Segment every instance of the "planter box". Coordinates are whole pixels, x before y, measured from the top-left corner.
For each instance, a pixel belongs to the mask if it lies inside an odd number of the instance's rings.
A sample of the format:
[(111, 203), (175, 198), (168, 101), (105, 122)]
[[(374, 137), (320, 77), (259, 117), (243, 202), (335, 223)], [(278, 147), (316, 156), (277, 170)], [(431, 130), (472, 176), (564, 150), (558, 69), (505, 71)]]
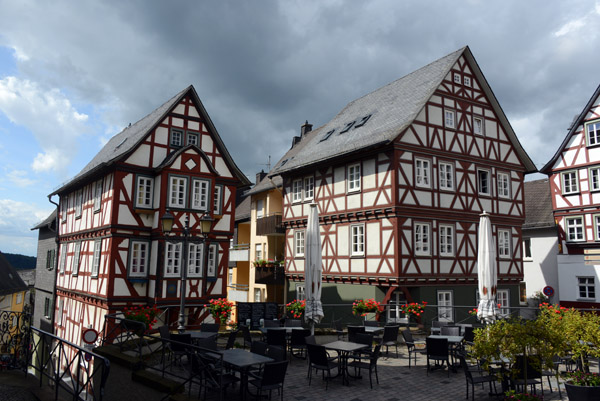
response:
[(565, 383), (565, 387), (570, 401), (595, 401), (600, 400), (600, 386), (596, 386), (592, 387), (588, 386), (577, 386)]
[(258, 266), (260, 267), (255, 267), (255, 283), (260, 284), (265, 284), (269, 285), (272, 284), (283, 285), (285, 281), (285, 272), (283, 267), (262, 267)]

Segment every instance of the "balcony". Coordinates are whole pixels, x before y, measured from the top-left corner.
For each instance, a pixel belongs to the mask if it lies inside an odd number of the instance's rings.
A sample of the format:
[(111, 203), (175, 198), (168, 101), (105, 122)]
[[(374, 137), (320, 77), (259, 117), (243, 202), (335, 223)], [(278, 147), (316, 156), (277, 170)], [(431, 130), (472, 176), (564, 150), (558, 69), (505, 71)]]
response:
[(281, 235), (285, 234), (285, 230), (282, 224), (282, 215), (279, 213), (273, 214), (257, 219), (256, 228), (256, 235), (261, 236), (277, 235)]
[(229, 251), (229, 262), (240, 262), (249, 261), (249, 244), (238, 244), (231, 247)]
[(285, 271), (283, 266), (272, 267), (272, 266), (267, 267), (265, 266), (255, 266), (255, 283), (260, 284), (273, 285), (271, 284), (281, 285), (285, 283)]

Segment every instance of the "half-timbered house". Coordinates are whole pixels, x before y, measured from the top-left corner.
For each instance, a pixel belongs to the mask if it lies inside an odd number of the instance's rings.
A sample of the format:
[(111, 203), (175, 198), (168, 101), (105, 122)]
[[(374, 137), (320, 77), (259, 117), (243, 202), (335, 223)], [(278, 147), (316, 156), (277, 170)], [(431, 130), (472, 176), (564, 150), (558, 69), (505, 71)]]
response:
[(549, 176), (554, 216), (558, 229), (559, 253), (557, 257), (560, 298), (561, 305), (571, 307), (600, 307), (600, 300), (596, 290), (600, 276), (600, 85), (595, 91), (581, 112), (574, 120), (566, 136), (554, 156), (540, 171)]
[[(289, 291), (304, 285), (304, 240), (309, 203), (318, 203), (322, 244), (324, 302), (373, 297), (386, 303), (425, 301), (438, 305), (438, 316), (443, 319), (458, 319), (462, 316), (453, 316), (453, 305), (476, 305), (477, 276), (476, 263), (478, 219), (483, 210), (490, 213), (498, 249), (499, 300), (504, 306), (519, 305), (519, 283), (523, 278), (521, 245), (524, 216), (523, 185), (524, 175), (537, 170), (523, 149), (469, 48), (465, 47), (350, 103), (329, 122), (301, 138), (305, 144), (294, 154), (281, 160), (270, 173), (283, 178), (283, 222), (286, 228), (286, 273), (290, 281)], [(393, 307), (388, 318), (398, 318)]]
[[(198, 320), (209, 314), (201, 306), (211, 298), (226, 295), (229, 242), (233, 234), (236, 192), (237, 187), (250, 184), (233, 161), (194, 88), (189, 86), (148, 115), (112, 138), (81, 172), (50, 195), (59, 197), (58, 222), (59, 238), (55, 312), (55, 329), (58, 336), (80, 345), (82, 330), (86, 328), (102, 329), (104, 316), (134, 305), (179, 305), (182, 287), (184, 227), (189, 224), (189, 249), (185, 315)], [(174, 225), (169, 237), (161, 229), (161, 219), (167, 211), (174, 216)], [(213, 219), (209, 233), (201, 233), (200, 221), (207, 218)], [(170, 315), (175, 318), (178, 311)]]

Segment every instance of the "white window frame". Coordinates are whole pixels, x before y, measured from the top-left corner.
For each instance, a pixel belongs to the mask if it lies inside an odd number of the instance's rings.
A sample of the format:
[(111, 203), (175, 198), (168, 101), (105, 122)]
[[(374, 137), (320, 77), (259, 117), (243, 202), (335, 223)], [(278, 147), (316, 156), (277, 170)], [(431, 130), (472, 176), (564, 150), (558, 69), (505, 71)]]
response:
[(473, 132), (475, 135), (479, 135), (484, 136), (484, 118), (475, 116), (473, 118)]
[(447, 162), (439, 162), (438, 170), (439, 170), (439, 187), (441, 190), (454, 191), (454, 164)]
[(72, 272), (72, 276), (76, 276), (79, 274), (79, 270), (81, 258), (81, 249), (82, 245), (81, 241), (79, 241), (75, 243), (74, 252), (72, 260), (72, 264), (71, 268)]
[(352, 192), (356, 192), (361, 190), (361, 167), (360, 163), (356, 163), (347, 166), (347, 191), (348, 193)]
[(177, 129), (172, 129), (171, 131), (170, 140), (169, 142), (171, 147), (181, 147), (183, 146), (185, 134), (183, 130)]
[(578, 294), (578, 299), (583, 300), (596, 300), (595, 291), (595, 281), (594, 276), (577, 276)]
[(600, 191), (600, 167), (591, 167), (588, 174), (590, 191)]
[[(186, 137), (186, 145), (194, 145), (199, 147), (200, 144), (199, 143), (200, 134), (196, 132), (187, 132)], [(189, 139), (194, 138), (196, 139), (193, 141)]]
[(301, 301), (306, 299), (305, 290), (305, 286), (303, 285), (297, 285), (295, 289), (296, 289), (296, 300)]
[(140, 175), (136, 177), (136, 184), (135, 207), (138, 208), (153, 208), (153, 186), (154, 180), (152, 177)]
[(431, 226), (429, 223), (419, 222), (414, 222), (414, 254), (418, 256), (431, 256)]
[(462, 84), (462, 82), (461, 75), (458, 73), (453, 73), (453, 82), (456, 84)]
[(94, 188), (94, 212), (97, 212), (101, 210), (101, 202), (103, 190), (103, 181), (102, 179), (95, 181)]
[(64, 300), (62, 297), (59, 301), (59, 305), (57, 313), (57, 323), (59, 326), (62, 325), (63, 321)]
[(64, 275), (66, 268), (67, 255), (68, 249), (68, 244), (64, 242), (61, 246), (59, 264), (59, 273)]
[(207, 263), (207, 270), (206, 275), (207, 279), (217, 279), (218, 261), (218, 251), (217, 244), (209, 244), (208, 248)]
[(463, 78), (463, 82), (464, 86), (471, 87), (471, 78), (467, 76), (464, 76)]
[(192, 178), (191, 193), (191, 208), (196, 210), (207, 211), (208, 209), (208, 202), (211, 182), (207, 179)]
[(499, 305), (499, 311), (502, 316), (509, 316), (510, 314), (510, 293), (509, 289), (498, 289), (497, 292), (496, 298)]
[(314, 178), (313, 176), (309, 176), (304, 178), (304, 200), (312, 200), (314, 197)]
[(165, 250), (164, 277), (180, 277), (181, 273), (181, 267), (183, 247), (183, 242), (169, 242), (171, 241), (165, 243)]
[(169, 198), (168, 204), (170, 208), (186, 208), (187, 188), (187, 177), (172, 175), (174, 176), (169, 176), (169, 189), (168, 187), (169, 194), (168, 198)]
[(128, 271), (129, 277), (136, 278), (143, 278), (147, 277), (148, 273), (148, 269), (150, 256), (150, 243), (147, 241), (132, 240), (130, 248), (129, 267)]
[(361, 256), (361, 257), (365, 255), (365, 228), (364, 224), (356, 224), (350, 226), (350, 234), (351, 256)]
[(577, 169), (569, 171), (561, 172), (561, 180), (562, 194), (564, 195), (575, 194), (579, 192), (578, 175)]
[(436, 296), (438, 307), (438, 320), (440, 321), (453, 322), (453, 290), (437, 290)]
[(498, 172), (497, 175), (497, 186), (498, 196), (502, 198), (510, 198), (510, 178), (509, 174), (500, 172)]
[[(481, 195), (487, 196), (491, 196), (491, 174), (490, 170), (484, 169), (477, 169), (477, 176), (478, 194)], [(486, 185), (485, 187), (483, 184), (483, 175), (485, 175)], [(487, 191), (484, 191), (485, 188), (487, 188)]]
[(431, 164), (430, 160), (426, 159), (419, 158), (415, 158), (415, 186), (425, 188), (431, 188)]
[(213, 198), (213, 214), (216, 215), (220, 215), (224, 212), (222, 212), (223, 192), (224, 186), (220, 184), (216, 185), (215, 186), (215, 190)]
[(52, 313), (52, 309), (51, 304), (52, 306), (51, 298), (47, 297), (45, 297), (44, 302), (44, 318), (49, 319), (50, 319), (51, 313)]
[(445, 128), (455, 129), (457, 124), (456, 123), (456, 114), (455, 110), (448, 109), (444, 109), (444, 124)]
[(256, 244), (255, 245), (255, 260), (261, 260), (263, 259), (262, 254), (262, 243), (258, 243)]
[(65, 222), (67, 218), (68, 203), (69, 197), (64, 195), (61, 199), (60, 204), (60, 218), (61, 222)]
[(304, 257), (305, 253), (305, 231), (303, 230), (297, 230), (295, 231), (294, 232), (294, 256), (298, 258), (303, 257)]
[(264, 217), (264, 199), (257, 199), (256, 204), (256, 218), (259, 219)]
[(524, 237), (523, 240), (522, 244), (523, 250), (523, 260), (526, 261), (530, 261), (534, 258), (532, 258), (531, 245), (531, 238), (529, 237)]
[(511, 231), (506, 229), (498, 229), (498, 257), (503, 259), (507, 259), (511, 258)]
[(450, 257), (454, 256), (455, 230), (454, 225), (440, 224), (439, 229), (439, 252), (440, 256), (446, 257)]
[(54, 268), (55, 258), (56, 250), (54, 249), (49, 249), (48, 251), (47, 249), (46, 260), (46, 268), (48, 271), (52, 271)]
[(188, 272), (187, 276), (196, 278), (203, 276), (204, 248), (204, 243), (190, 242), (188, 245)]
[(254, 302), (260, 303), (261, 301), (262, 303), (262, 289), (260, 288), (255, 288), (254, 291)]
[(79, 189), (76, 193), (75, 200), (75, 218), (79, 218), (82, 216), (83, 196), (83, 189)]
[(578, 242), (585, 241), (585, 233), (584, 216), (571, 216), (565, 218), (565, 233), (567, 242)]
[(301, 202), (302, 200), (302, 179), (294, 179), (292, 183), (292, 202)]
[(593, 121), (587, 122), (586, 121), (585, 126), (586, 138), (587, 146), (593, 146), (600, 145), (600, 120)]
[(92, 266), (91, 277), (93, 278), (97, 278), (99, 274), (99, 268), (101, 259), (102, 241), (101, 239), (94, 241), (94, 245), (93, 256)]

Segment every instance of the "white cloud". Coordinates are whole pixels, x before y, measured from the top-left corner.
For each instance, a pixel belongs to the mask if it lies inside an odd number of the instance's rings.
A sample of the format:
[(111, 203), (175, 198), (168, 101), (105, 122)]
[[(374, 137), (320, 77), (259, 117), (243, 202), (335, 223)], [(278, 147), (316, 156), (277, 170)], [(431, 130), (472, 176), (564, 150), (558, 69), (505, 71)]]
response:
[(10, 76), (0, 80), (0, 109), (12, 123), (25, 127), (32, 132), (44, 152), (36, 156), (32, 166), (37, 171), (53, 170), (62, 173), (75, 154), (73, 150), (76, 143), (76, 139), (87, 130), (86, 124), (88, 116), (76, 110), (64, 93), (57, 89), (46, 89), (34, 82)]
[[(577, 33), (581, 28), (585, 27), (589, 28), (590, 24), (595, 22), (600, 14), (600, 3), (595, 3), (594, 8), (582, 17), (571, 20), (566, 23), (558, 30), (554, 32), (554, 37), (559, 37), (571, 34)], [(596, 37), (595, 29), (587, 29), (586, 34), (591, 34)]]
[(7, 177), (11, 182), (17, 186), (22, 188), (34, 185), (37, 182), (27, 177), (27, 172), (23, 170), (13, 170), (7, 173)]
[(8, 199), (0, 199), (0, 241), (1, 251), (11, 253), (22, 253), (28, 255), (35, 255), (37, 246), (37, 231), (31, 231), (31, 228), (49, 216), (52, 210), (51, 204), (47, 209), (41, 209), (37, 206), (31, 203), (20, 202)]

